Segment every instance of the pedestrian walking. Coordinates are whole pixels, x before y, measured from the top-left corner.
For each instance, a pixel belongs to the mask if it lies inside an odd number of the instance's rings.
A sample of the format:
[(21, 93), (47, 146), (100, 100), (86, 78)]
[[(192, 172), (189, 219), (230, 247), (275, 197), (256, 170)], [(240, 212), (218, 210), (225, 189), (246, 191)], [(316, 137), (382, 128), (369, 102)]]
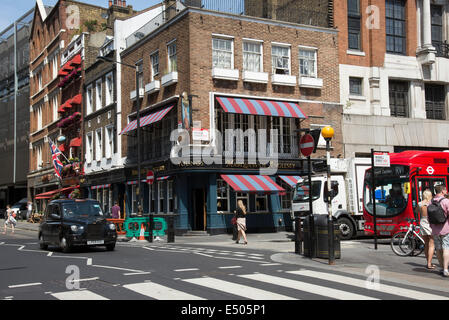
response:
[(248, 242), (247, 241), (246, 232), (247, 228), (246, 227), (246, 216), (247, 212), (242, 200), (238, 200), (237, 204), (237, 208), (235, 212), (236, 213), (237, 221), (237, 227), (238, 233), (236, 242), (238, 245), (241, 236), (243, 237), (245, 246)]
[(15, 218), (15, 214), (10, 205), (7, 205), (6, 216), (5, 222), (4, 225), (4, 230), (3, 234), (6, 234), (8, 224), (9, 226), (10, 224), (12, 231), (13, 234), (14, 232), (15, 227), (17, 223), (17, 222)]
[[(449, 214), (449, 199), (445, 198), (445, 196), (448, 192), (447, 193), (447, 188), (443, 185), (436, 185), (435, 188), (436, 194), (433, 199), (431, 204), (427, 206), (428, 219), (432, 230), (432, 235), (434, 238), (435, 247), (439, 263), (442, 268), (442, 275), (445, 277), (449, 277), (449, 272), (448, 268), (449, 264), (449, 221), (447, 218)], [(435, 223), (435, 218), (437, 215), (437, 211), (440, 211), (441, 208), (446, 218), (443, 223)], [(436, 210), (434, 209), (435, 205), (438, 209)]]
[(29, 201), (27, 205), (27, 211), (26, 220), (28, 221), (30, 219), (32, 212), (32, 210), (33, 206), (31, 201)]
[(423, 193), (423, 200), (419, 203), (420, 217), (420, 223), (421, 235), (425, 243), (425, 256), (427, 264), (426, 263), (426, 268), (430, 270), (436, 268), (432, 261), (434, 255), (435, 247), (434, 240), (432, 236), (432, 230), (428, 221), (427, 206), (431, 203), (433, 196), (430, 190), (426, 189)]
[(116, 202), (115, 200), (114, 205), (111, 209), (111, 215), (112, 219), (120, 219), (120, 205), (119, 207), (117, 200)]

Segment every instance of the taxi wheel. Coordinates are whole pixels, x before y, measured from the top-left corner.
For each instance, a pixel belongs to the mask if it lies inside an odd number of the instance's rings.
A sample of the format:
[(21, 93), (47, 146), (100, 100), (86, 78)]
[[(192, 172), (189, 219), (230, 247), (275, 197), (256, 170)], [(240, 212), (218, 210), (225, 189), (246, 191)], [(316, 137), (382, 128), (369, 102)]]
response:
[(114, 251), (115, 247), (115, 243), (111, 244), (106, 245), (107, 252), (108, 251)]

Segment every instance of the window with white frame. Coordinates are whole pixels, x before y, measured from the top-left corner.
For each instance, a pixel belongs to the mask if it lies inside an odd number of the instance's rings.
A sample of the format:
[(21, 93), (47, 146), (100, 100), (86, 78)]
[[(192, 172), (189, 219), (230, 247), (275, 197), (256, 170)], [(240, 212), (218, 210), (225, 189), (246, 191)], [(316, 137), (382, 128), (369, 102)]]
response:
[(58, 96), (56, 95), (54, 95), (51, 100), (52, 105), (52, 109), (53, 121), (54, 121), (58, 120), (59, 116), (58, 113)]
[(249, 193), (244, 193), (236, 192), (236, 202), (235, 204), (237, 209), (238, 207), (238, 201), (241, 199), (245, 207), (247, 212), (250, 212), (249, 203)]
[(96, 130), (95, 149), (95, 158), (97, 161), (101, 161), (102, 155), (102, 130), (101, 128)]
[(42, 104), (38, 106), (37, 106), (36, 110), (37, 122), (37, 130), (41, 130), (43, 126), (42, 111)]
[(150, 212), (155, 213), (156, 213), (156, 201), (157, 197), (156, 188), (156, 184), (153, 184), (149, 186), (149, 204)]
[(89, 85), (86, 90), (87, 94), (86, 101), (86, 114), (88, 115), (93, 112), (93, 86), (91, 85)]
[(300, 75), (306, 77), (317, 77), (316, 68), (317, 58), (316, 60), (317, 54), (317, 50), (315, 49), (310, 49), (300, 48), (299, 51), (299, 57)]
[(290, 75), (290, 47), (288, 46), (274, 45), (272, 47), (272, 73), (275, 74), (279, 74)]
[(267, 212), (268, 210), (268, 200), (267, 195), (262, 195), (256, 194), (255, 198), (256, 212)]
[(56, 79), (58, 76), (58, 67), (59, 69), (58, 62), (58, 54), (55, 54), (52, 60), (52, 67), (53, 75), (53, 79)]
[(154, 81), (156, 76), (159, 74), (159, 52), (157, 51), (150, 55), (151, 65), (151, 81)]
[(233, 69), (233, 39), (213, 38), (212, 43), (212, 62), (214, 68), (229, 69)]
[(168, 64), (169, 72), (177, 72), (177, 50), (176, 41), (173, 41), (167, 45), (168, 59)]
[(42, 71), (39, 71), (38, 76), (38, 90), (41, 91), (43, 86), (42, 73)]
[(352, 95), (362, 96), (363, 95), (362, 84), (362, 78), (354, 77), (349, 77), (349, 94)]
[(290, 185), (283, 181), (283, 180), (279, 178), (277, 179), (278, 181), (277, 182), (282, 188), (286, 190), (285, 194), (281, 195), (280, 196), (281, 206), (281, 210), (284, 211), (288, 211), (291, 209), (293, 189)]
[(98, 110), (102, 108), (103, 107), (102, 94), (102, 81), (101, 79), (96, 81), (96, 110)]
[(107, 159), (111, 159), (113, 154), (114, 142), (114, 136), (113, 134), (114, 128), (113, 126), (109, 126), (105, 128), (105, 133), (106, 137), (105, 138), (105, 156)]
[(40, 145), (36, 147), (36, 158), (37, 170), (42, 169), (43, 164), (42, 153), (42, 145)]
[(114, 102), (114, 77), (112, 72), (106, 75), (106, 91), (105, 95), (106, 101), (106, 107)]
[(263, 72), (262, 60), (263, 62), (262, 55), (262, 42), (247, 41), (243, 41), (243, 71), (259, 72)]
[(89, 165), (93, 160), (93, 136), (92, 132), (90, 132), (86, 134), (86, 161)]
[(229, 206), (229, 185), (222, 179), (217, 179), (217, 212), (228, 212), (230, 211)]
[(144, 61), (140, 60), (136, 63), (137, 69), (137, 80), (139, 87), (139, 89), (144, 88), (143, 70), (143, 62)]
[(159, 213), (163, 213), (165, 208), (164, 204), (165, 202), (165, 194), (164, 181), (158, 181), (159, 198), (159, 202), (158, 211)]

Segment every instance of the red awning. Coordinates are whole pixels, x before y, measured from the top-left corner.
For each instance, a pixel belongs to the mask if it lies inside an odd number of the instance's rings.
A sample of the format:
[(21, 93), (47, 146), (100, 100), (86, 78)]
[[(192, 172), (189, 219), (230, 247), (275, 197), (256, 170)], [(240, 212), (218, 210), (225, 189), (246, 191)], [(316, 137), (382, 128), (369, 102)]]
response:
[(64, 70), (59, 70), (58, 75), (59, 76), (67, 76), (68, 74), (68, 72)]
[(78, 186), (68, 187), (60, 189), (54, 190), (44, 193), (36, 195), (35, 198), (37, 200), (48, 199), (52, 198), (55, 194), (62, 192), (71, 191), (75, 189), (79, 188), (79, 184)]
[(69, 64), (71, 63), (67, 63), (63, 66), (62, 71), (68, 71), (70, 72), (75, 68)]
[(285, 193), (285, 189), (284, 189), (273, 181), (270, 177), (266, 176), (258, 175), (221, 175), (222, 178), (232, 187), (234, 191), (238, 192), (249, 193), (272, 193), (276, 192)]
[(80, 105), (82, 102), (82, 94), (79, 94), (77, 95), (70, 100), (70, 103), (73, 104)]
[(80, 147), (82, 143), (82, 139), (79, 137), (80, 138), (75, 138), (70, 141), (70, 147)]
[(69, 63), (72, 66), (77, 65), (77, 66), (81, 64), (82, 60), (81, 58), (81, 54), (76, 55)]

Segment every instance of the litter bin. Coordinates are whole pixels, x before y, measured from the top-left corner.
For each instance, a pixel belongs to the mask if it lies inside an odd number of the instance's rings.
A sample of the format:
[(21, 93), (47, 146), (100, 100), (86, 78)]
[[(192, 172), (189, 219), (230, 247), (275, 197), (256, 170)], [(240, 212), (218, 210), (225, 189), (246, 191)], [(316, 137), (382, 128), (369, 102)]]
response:
[[(314, 215), (314, 229), (312, 233), (312, 239), (310, 239), (310, 222), (309, 217), (304, 220), (303, 234), (304, 246), (304, 255), (310, 257), (324, 258), (329, 259), (328, 238), (328, 215)], [(334, 259), (341, 259), (340, 238), (340, 230), (335, 218), (333, 219), (334, 229)]]

